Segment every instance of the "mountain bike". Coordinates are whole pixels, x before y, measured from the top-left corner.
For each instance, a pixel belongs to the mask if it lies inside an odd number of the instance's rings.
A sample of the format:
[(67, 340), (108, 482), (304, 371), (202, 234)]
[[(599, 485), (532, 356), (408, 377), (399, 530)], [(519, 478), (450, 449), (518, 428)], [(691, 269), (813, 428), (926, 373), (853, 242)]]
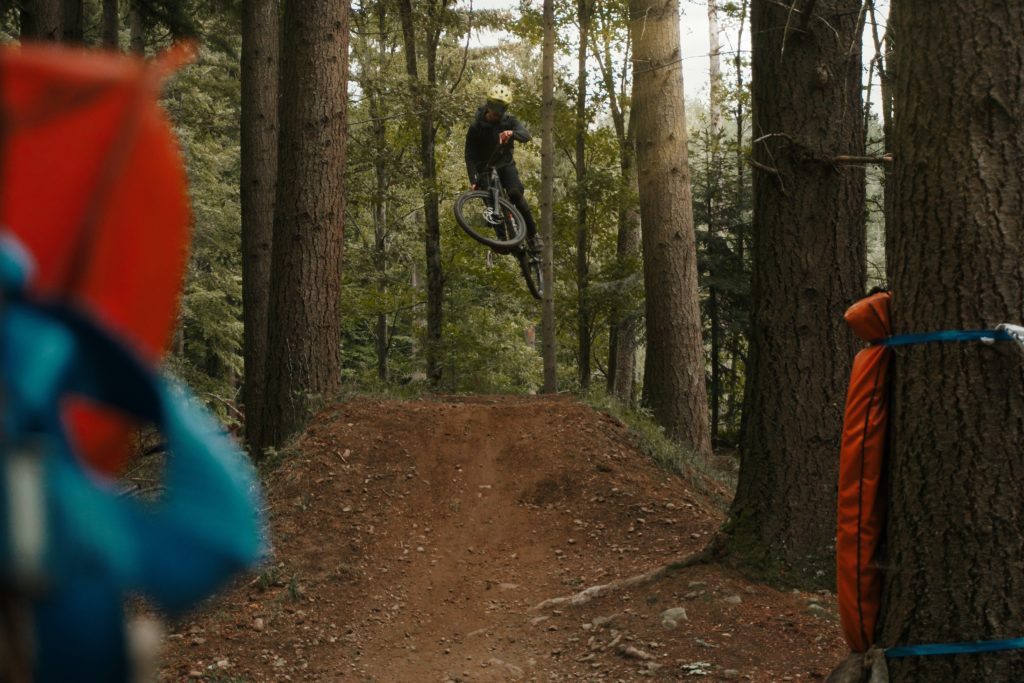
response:
[(540, 254), (535, 253), (527, 244), (525, 239), (527, 231), (525, 220), (517, 208), (512, 204), (495, 168), (488, 163), (489, 180), (485, 189), (470, 190), (459, 195), (454, 203), (454, 212), (456, 220), (462, 229), (473, 238), (500, 254), (512, 254), (518, 260), (521, 272), (532, 295), (537, 299), (542, 299), (545, 289)]

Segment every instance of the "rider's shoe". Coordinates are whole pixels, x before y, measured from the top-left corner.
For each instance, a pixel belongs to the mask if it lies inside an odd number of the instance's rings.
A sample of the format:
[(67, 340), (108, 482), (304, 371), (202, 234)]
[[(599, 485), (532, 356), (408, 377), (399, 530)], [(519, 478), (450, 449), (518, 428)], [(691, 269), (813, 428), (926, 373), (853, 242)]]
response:
[(539, 255), (542, 253), (543, 243), (539, 235), (535, 235), (534, 237), (529, 240), (529, 245), (531, 250), (534, 254)]

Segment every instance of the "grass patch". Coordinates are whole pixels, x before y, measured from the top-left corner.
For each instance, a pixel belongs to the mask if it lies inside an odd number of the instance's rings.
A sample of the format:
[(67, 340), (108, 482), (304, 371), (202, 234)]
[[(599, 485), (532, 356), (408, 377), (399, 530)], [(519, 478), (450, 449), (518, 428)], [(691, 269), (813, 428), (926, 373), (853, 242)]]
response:
[(710, 498), (723, 507), (730, 502), (722, 497), (722, 488), (731, 493), (735, 489), (736, 477), (733, 473), (715, 466), (713, 458), (704, 457), (667, 436), (663, 427), (656, 422), (650, 412), (645, 409), (636, 409), (625, 406), (615, 398), (598, 389), (579, 396), (580, 401), (626, 425), (636, 447), (665, 471), (681, 476), (698, 492)]

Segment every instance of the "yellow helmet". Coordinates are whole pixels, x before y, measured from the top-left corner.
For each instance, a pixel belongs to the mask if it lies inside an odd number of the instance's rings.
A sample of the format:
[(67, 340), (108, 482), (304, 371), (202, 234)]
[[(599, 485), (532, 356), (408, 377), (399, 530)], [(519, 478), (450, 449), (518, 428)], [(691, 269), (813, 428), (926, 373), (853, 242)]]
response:
[(500, 104), (507, 108), (512, 102), (512, 91), (508, 86), (499, 83), (493, 86), (489, 91), (487, 95), (487, 99)]

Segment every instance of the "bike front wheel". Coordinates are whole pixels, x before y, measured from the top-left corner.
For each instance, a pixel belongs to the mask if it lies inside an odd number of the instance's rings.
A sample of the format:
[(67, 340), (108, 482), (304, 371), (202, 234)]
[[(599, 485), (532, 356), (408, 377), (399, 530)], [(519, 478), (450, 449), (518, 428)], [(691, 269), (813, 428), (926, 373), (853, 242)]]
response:
[(540, 254), (533, 253), (530, 249), (524, 248), (520, 248), (517, 256), (523, 276), (532, 295), (538, 300), (542, 299), (546, 290), (546, 283), (543, 277), (543, 271), (541, 258)]
[(501, 253), (508, 253), (523, 241), (526, 235), (526, 226), (524, 218), (512, 203), (503, 197), (498, 197), (498, 207), (495, 211), (492, 194), (488, 191), (476, 190), (460, 194), (454, 205), (454, 212), (456, 220), (462, 229), (474, 239)]

